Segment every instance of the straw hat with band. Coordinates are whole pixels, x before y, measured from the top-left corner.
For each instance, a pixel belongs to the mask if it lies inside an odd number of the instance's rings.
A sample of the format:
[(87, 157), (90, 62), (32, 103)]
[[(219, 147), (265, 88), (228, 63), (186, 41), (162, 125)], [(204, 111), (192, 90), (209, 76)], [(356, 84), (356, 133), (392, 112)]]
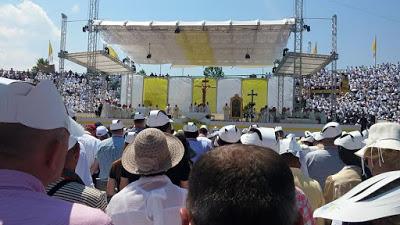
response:
[(122, 164), (125, 169), (132, 174), (149, 175), (165, 172), (176, 165), (182, 160), (184, 153), (184, 147), (180, 140), (172, 135), (153, 128), (148, 128), (139, 133), (132, 144), (128, 145), (123, 154), (122, 159)]

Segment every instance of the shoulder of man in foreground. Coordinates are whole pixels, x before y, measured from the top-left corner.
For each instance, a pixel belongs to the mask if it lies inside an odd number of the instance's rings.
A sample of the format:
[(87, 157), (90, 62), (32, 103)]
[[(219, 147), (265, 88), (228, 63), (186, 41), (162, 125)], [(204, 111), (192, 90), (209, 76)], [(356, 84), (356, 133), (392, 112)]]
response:
[(70, 216), (70, 225), (93, 225), (112, 225), (112, 223), (111, 218), (102, 211), (99, 209), (92, 208), (90, 207), (75, 203), (72, 208)]

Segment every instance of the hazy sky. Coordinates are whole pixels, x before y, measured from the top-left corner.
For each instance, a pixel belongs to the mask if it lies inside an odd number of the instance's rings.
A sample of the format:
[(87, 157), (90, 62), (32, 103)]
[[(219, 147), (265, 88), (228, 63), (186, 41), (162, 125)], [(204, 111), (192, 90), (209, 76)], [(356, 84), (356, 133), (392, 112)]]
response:
[[(304, 0), (304, 18), (331, 18), (334, 13), (338, 15), (338, 36), (339, 68), (346, 68), (346, 66), (369, 65), (373, 63), (371, 48), (373, 38), (377, 34), (378, 42), (378, 62), (399, 62), (400, 43), (398, 40), (400, 36), (400, 16), (398, 12), (400, 1), (389, 0)], [(52, 43), (54, 51), (54, 58), (57, 67), (60, 35), (61, 17), (62, 12), (68, 15), (69, 20), (87, 20), (88, 14), (88, 0), (36, 0), (30, 1), (0, 0), (0, 68), (8, 69), (12, 68), (23, 69), (31, 68), (37, 58), (47, 56), (48, 40)], [(294, 4), (292, 0), (184, 0), (100, 0), (100, 19), (117, 20), (228, 20), (280, 19), (292, 17), (294, 13)], [(306, 19), (305, 23), (311, 25), (311, 32), (304, 35), (304, 49), (307, 50), (307, 42), (318, 43), (318, 53), (329, 53), (331, 46), (331, 24), (329, 20), (312, 20)], [(87, 47), (87, 34), (82, 32), (82, 26), (86, 23), (81, 21), (68, 23), (67, 44), (68, 52), (85, 51)], [(268, 72), (271, 68), (247, 69), (238, 69), (224, 68), (225, 74), (239, 74)], [(161, 68), (163, 73), (181, 75), (181, 69), (172, 69), (166, 65)], [(184, 74), (201, 75), (202, 68), (186, 69)], [(145, 72), (159, 72), (159, 65), (155, 66), (144, 66)], [(66, 68), (81, 71), (85, 69), (68, 62)], [(288, 45), (289, 49), (293, 47), (293, 42), (290, 38)], [(124, 57), (122, 52), (119, 57)]]

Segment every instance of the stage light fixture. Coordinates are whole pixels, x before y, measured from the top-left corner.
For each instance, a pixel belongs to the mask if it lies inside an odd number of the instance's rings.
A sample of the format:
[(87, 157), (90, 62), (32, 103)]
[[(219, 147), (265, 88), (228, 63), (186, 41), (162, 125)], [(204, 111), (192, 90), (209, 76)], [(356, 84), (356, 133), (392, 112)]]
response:
[(303, 28), (308, 32), (312, 31), (311, 30), (310, 26), (308, 25), (303, 25)]
[(151, 54), (151, 43), (149, 43), (148, 53), (146, 57), (147, 59), (151, 59), (152, 55)]
[(246, 52), (245, 59), (250, 59), (251, 58), (248, 52), (247, 54)]
[(147, 59), (151, 59), (152, 55), (150, 54), (149, 53), (146, 57)]
[(179, 27), (176, 27), (175, 31), (174, 32), (175, 34), (179, 34), (181, 31)]
[(89, 28), (88, 25), (85, 25), (82, 29), (83, 33), (84, 32), (88, 31)]

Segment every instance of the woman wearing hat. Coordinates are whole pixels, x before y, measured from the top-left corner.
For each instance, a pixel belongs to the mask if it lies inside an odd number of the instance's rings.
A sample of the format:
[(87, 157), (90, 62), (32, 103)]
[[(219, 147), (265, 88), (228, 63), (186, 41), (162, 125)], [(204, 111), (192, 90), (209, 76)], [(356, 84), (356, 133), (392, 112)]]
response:
[(180, 224), (179, 209), (185, 205), (187, 191), (173, 184), (169, 178), (165, 175), (166, 171), (175, 166), (180, 162), (184, 154), (184, 147), (179, 139), (170, 134), (166, 133), (154, 128), (147, 128), (138, 134), (132, 144), (128, 145), (123, 154), (122, 159), (122, 165), (129, 173), (140, 175), (140, 179), (132, 183), (127, 186), (112, 198), (106, 210), (107, 214), (112, 217), (114, 225), (145, 224), (156, 224), (173, 225)]

